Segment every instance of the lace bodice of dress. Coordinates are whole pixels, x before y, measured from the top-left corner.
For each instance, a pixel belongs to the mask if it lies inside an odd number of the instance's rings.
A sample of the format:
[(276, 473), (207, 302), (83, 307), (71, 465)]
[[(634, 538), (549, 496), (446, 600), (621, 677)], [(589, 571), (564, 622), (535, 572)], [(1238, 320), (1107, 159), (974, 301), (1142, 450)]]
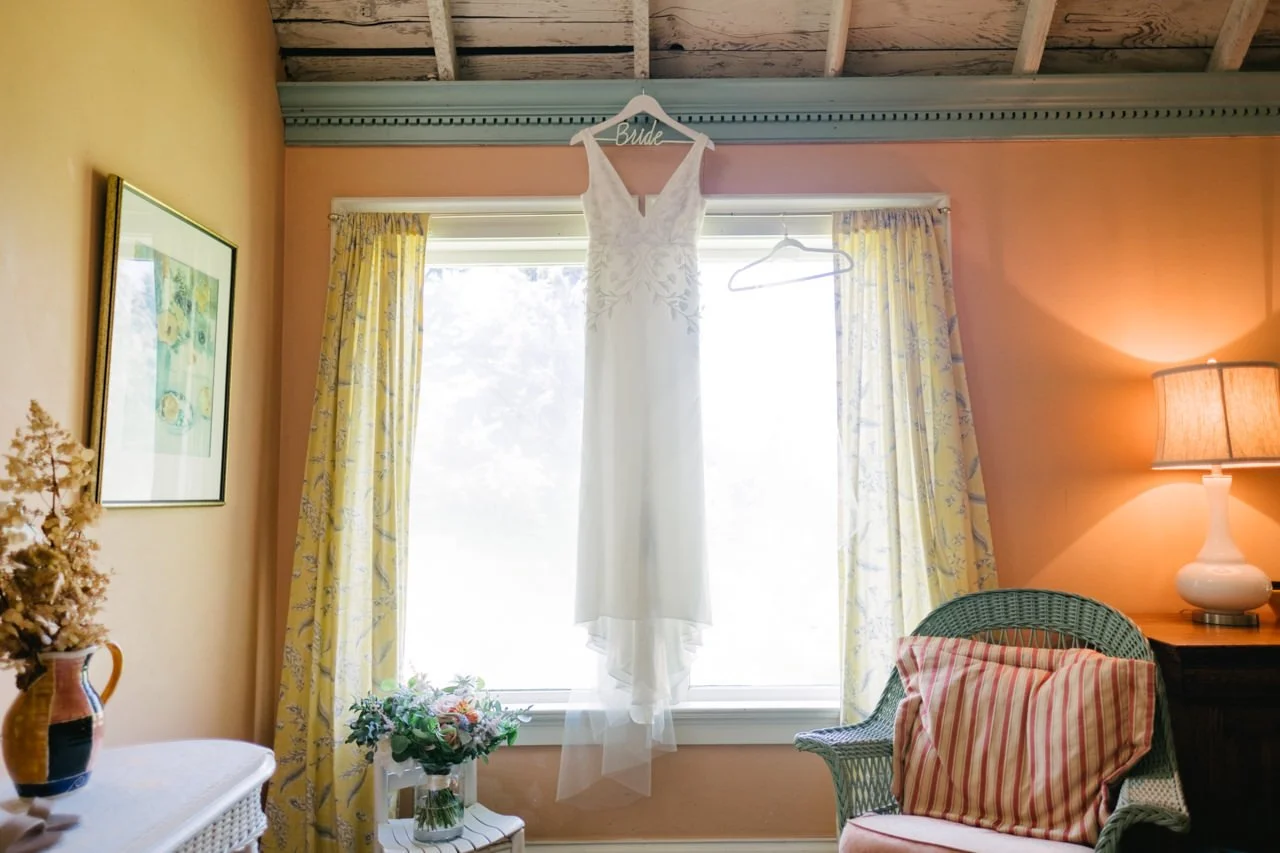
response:
[(586, 144), (590, 182), (583, 200), (590, 238), (588, 256), (588, 328), (595, 328), (601, 316), (608, 316), (619, 302), (635, 298), (635, 288), (644, 288), (692, 333), (698, 322), (697, 269), (697, 241), (706, 204), (700, 192), (700, 165), (707, 138), (698, 136), (659, 194), (651, 198), (643, 213), (594, 138), (588, 137)]

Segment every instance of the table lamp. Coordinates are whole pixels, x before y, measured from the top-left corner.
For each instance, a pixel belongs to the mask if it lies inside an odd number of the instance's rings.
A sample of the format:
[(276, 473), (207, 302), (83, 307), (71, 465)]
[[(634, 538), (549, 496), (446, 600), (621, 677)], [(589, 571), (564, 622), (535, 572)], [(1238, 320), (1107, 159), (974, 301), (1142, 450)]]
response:
[(1202, 478), (1208, 503), (1209, 522), (1206, 540), (1196, 559), (1179, 570), (1175, 583), (1180, 596), (1194, 607), (1192, 621), (1216, 625), (1247, 626), (1258, 625), (1257, 613), (1246, 612), (1266, 604), (1271, 595), (1271, 580), (1261, 569), (1248, 563), (1231, 538), (1228, 517), (1228, 498), (1232, 477), (1222, 470), (1237, 467), (1280, 466), (1280, 364), (1267, 362), (1210, 362), (1169, 369), (1153, 373), (1158, 407), (1158, 430), (1154, 469), (1210, 469)]

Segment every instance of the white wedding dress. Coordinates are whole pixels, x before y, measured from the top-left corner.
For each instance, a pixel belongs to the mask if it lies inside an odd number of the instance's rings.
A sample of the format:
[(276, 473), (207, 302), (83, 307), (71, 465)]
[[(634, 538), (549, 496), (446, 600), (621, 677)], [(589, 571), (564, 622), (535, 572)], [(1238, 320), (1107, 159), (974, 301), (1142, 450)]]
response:
[[(588, 711), (568, 716), (559, 797), (569, 798), (604, 776), (647, 796), (651, 754), (675, 748), (670, 708), (683, 697), (702, 628), (710, 623), (705, 537), (699, 346), (698, 241), (705, 205), (699, 186), (701, 161), (708, 139), (698, 136), (663, 189), (642, 212), (594, 138), (585, 140), (590, 180), (583, 201), (589, 232), (585, 394), (575, 621), (587, 628), (590, 647), (601, 655), (599, 681)], [(574, 756), (572, 746), (589, 747)]]

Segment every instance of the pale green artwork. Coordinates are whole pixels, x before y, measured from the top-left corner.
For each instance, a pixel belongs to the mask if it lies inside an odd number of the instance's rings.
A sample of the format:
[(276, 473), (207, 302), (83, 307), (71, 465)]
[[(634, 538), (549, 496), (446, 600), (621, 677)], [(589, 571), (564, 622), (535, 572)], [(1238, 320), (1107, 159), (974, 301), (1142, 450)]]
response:
[(137, 245), (135, 259), (152, 262), (156, 349), (154, 403), (156, 452), (176, 455), (210, 457), (212, 450), (212, 427), (219, 281), (205, 273), (144, 245)]

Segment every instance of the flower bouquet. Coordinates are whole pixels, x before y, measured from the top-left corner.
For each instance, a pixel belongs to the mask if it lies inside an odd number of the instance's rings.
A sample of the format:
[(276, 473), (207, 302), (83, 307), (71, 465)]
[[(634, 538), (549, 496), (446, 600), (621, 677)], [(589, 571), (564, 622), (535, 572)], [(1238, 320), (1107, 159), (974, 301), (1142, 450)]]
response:
[(463, 676), (441, 689), (420, 676), (413, 676), (403, 686), (392, 682), (383, 685), (383, 693), (366, 696), (350, 706), (356, 716), (349, 722), (350, 732), (345, 741), (366, 748), (366, 760), (372, 762), (379, 743), (387, 741), (393, 761), (417, 761), (428, 777), (415, 793), (415, 840), (436, 841), (461, 835), (464, 804), (460, 793), (459, 766), (478, 757), (484, 759), (497, 748), (514, 743), (520, 723), (529, 721), (523, 712), (504, 708), (499, 700), (484, 691), (483, 680)]

